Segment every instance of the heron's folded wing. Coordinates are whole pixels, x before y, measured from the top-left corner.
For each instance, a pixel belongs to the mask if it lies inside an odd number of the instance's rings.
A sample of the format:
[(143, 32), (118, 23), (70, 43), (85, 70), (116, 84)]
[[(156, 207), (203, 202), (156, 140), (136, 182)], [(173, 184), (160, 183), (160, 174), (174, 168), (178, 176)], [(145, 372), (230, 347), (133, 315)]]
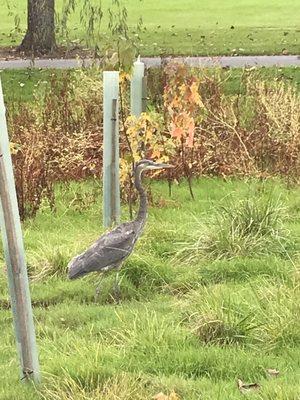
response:
[(89, 248), (81, 255), (81, 260), (84, 265), (84, 269), (86, 272), (93, 271), (99, 271), (104, 268), (110, 266), (117, 265), (120, 263), (131, 253), (136, 240), (136, 233), (133, 227), (123, 224), (112, 231), (103, 235)]

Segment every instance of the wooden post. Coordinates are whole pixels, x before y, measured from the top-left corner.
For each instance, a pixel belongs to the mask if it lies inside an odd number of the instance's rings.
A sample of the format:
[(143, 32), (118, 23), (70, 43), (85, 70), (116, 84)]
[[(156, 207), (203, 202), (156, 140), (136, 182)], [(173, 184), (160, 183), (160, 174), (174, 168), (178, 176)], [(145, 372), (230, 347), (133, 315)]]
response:
[(139, 117), (143, 110), (143, 82), (145, 66), (143, 62), (140, 61), (140, 57), (139, 56), (136, 62), (134, 62), (133, 73), (131, 83), (131, 114), (137, 117)]
[(103, 107), (104, 111), (104, 115), (103, 134), (104, 138), (103, 143), (103, 223), (105, 227), (109, 227), (120, 221), (120, 194), (119, 171), (119, 128), (118, 107), (119, 85), (119, 72), (115, 71), (104, 71), (103, 75), (104, 93), (104, 103)]
[(0, 205), (0, 221), (8, 278), (11, 301), (17, 345), (21, 368), (21, 380), (26, 381), (32, 378), (37, 384), (40, 380), (38, 356), (29, 287), (26, 265), (24, 247), (14, 180), (12, 162), (10, 153), (4, 103), (2, 89), (0, 80), (0, 196), (1, 200)]

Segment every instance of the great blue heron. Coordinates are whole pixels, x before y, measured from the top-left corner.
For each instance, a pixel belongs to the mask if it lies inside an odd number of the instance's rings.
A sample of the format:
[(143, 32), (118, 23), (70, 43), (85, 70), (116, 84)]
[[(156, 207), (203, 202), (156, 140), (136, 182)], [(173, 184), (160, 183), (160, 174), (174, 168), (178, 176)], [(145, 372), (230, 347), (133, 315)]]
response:
[(75, 279), (95, 271), (104, 273), (113, 269), (117, 271), (115, 283), (115, 290), (116, 300), (119, 301), (120, 293), (118, 278), (120, 268), (125, 259), (132, 253), (135, 243), (141, 235), (147, 218), (147, 195), (141, 183), (141, 175), (146, 170), (153, 170), (167, 168), (171, 168), (171, 165), (163, 163), (156, 163), (150, 160), (141, 160), (136, 165), (134, 170), (135, 186), (139, 194), (140, 200), (140, 206), (136, 218), (132, 221), (123, 223), (111, 231), (103, 234), (100, 238), (83, 253), (73, 258), (68, 265), (68, 275), (70, 279)]

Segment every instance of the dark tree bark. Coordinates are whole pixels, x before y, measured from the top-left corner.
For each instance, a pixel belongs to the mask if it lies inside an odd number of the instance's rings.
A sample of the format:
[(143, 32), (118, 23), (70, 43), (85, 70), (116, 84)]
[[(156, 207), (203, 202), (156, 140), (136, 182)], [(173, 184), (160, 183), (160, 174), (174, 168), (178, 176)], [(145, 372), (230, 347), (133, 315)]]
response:
[(32, 52), (35, 54), (43, 54), (48, 53), (55, 49), (56, 45), (55, 38), (55, 17), (54, 0), (28, 0), (28, 15), (27, 19), (28, 23), (27, 27), (27, 31), (20, 47), (20, 50), (27, 52)]

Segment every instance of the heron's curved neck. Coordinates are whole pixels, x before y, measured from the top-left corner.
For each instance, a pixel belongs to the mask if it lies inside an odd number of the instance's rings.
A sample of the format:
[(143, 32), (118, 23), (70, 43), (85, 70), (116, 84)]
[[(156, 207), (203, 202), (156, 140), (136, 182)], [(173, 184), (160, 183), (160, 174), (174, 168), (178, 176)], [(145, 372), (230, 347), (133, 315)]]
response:
[(140, 222), (140, 223), (144, 224), (147, 218), (147, 197), (146, 192), (142, 185), (141, 180), (142, 171), (137, 168), (135, 172), (135, 186), (139, 194), (140, 198), (140, 204), (136, 219), (136, 221)]

